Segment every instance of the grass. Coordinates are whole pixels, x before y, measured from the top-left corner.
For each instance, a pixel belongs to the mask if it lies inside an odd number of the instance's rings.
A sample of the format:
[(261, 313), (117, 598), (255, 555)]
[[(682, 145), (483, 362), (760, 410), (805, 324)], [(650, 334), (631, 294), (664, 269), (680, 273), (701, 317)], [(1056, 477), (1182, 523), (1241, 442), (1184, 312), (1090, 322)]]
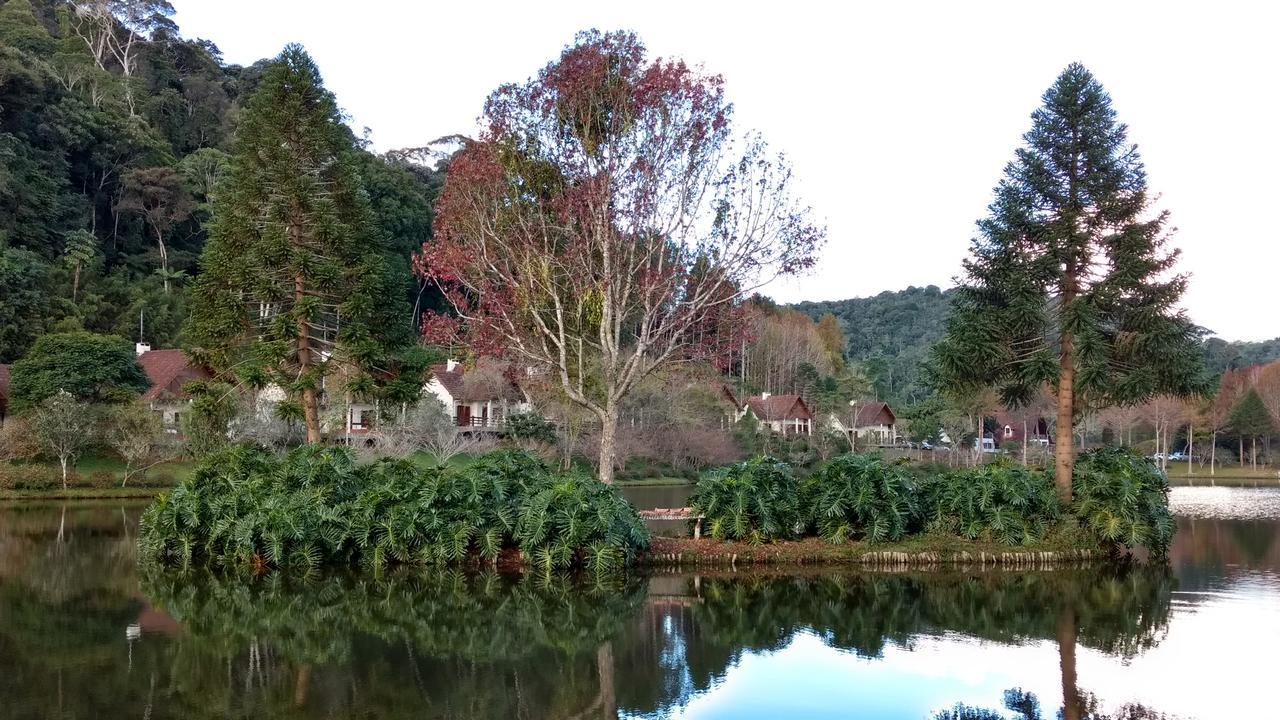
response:
[(146, 488), (130, 487), (109, 489), (78, 487), (72, 487), (66, 490), (60, 488), (48, 490), (0, 490), (0, 500), (86, 500), (109, 499), (127, 499), (131, 498), (144, 499), (152, 498), (168, 488)]
[(1195, 464), (1189, 469), (1186, 462), (1169, 463), (1166, 469), (1171, 486), (1198, 486), (1211, 485), (1231, 487), (1280, 486), (1280, 475), (1275, 467), (1260, 466), (1255, 470), (1249, 465), (1218, 466), (1215, 473), (1211, 475), (1209, 467)]

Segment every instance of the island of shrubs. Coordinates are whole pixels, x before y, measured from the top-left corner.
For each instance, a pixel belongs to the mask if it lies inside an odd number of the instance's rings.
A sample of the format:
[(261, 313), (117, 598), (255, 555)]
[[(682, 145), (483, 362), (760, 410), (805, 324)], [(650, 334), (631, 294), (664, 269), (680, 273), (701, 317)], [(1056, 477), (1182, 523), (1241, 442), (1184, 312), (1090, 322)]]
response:
[[(346, 447), (304, 446), (282, 456), (256, 446), (231, 446), (208, 459), (189, 477), (143, 513), (141, 543), (144, 554), (167, 563), (309, 569), (328, 564), (357, 564), (376, 571), (388, 565), (496, 564), (503, 555), (544, 571), (581, 568), (599, 573), (620, 569), (649, 547), (649, 534), (636, 510), (616, 489), (580, 472), (554, 472), (537, 456), (521, 450), (497, 450), (461, 467), (424, 467), (402, 458), (360, 464)], [(1148, 461), (1125, 450), (1107, 449), (1081, 455), (1076, 466), (1073, 503), (1065, 507), (1058, 501), (1049, 472), (1002, 460), (962, 470), (922, 472), (870, 453), (837, 456), (800, 481), (787, 463), (766, 456), (707, 472), (697, 483), (689, 504), (705, 518), (711, 538), (761, 543), (817, 536), (836, 544), (852, 541), (895, 542), (921, 533), (1027, 547), (1053, 538), (1075, 544), (1142, 546), (1158, 554), (1166, 552), (1173, 533), (1166, 478)]]
[(186, 480), (156, 500), (142, 515), (141, 547), (145, 554), (165, 562), (188, 565), (198, 561), (215, 564), (308, 569), (327, 564), (358, 564), (375, 571), (392, 564), (460, 564), (479, 561), (495, 563), (504, 552), (517, 552), (522, 562), (550, 571), (578, 566), (597, 572), (620, 568), (649, 545), (649, 533), (632, 506), (614, 488), (577, 472), (556, 473), (533, 454), (517, 450), (495, 451), (464, 467), (422, 467), (406, 459), (386, 459), (359, 465), (349, 448), (306, 445), (280, 457), (255, 446), (241, 445), (228, 448), (207, 460)]
[(766, 456), (709, 472), (697, 484), (689, 502), (696, 513), (704, 515), (711, 538), (758, 543), (818, 536), (836, 544), (858, 538), (873, 543), (898, 541), (925, 533), (1020, 546), (1030, 546), (1057, 535), (1071, 542), (1146, 548), (1157, 555), (1167, 552), (1175, 528), (1167, 503), (1168, 480), (1152, 463), (1126, 449), (1103, 449), (1081, 454), (1075, 467), (1072, 504), (1064, 507), (1055, 493), (1051, 471), (1023, 466), (1004, 459), (971, 468), (933, 472), (917, 472), (901, 462), (889, 462), (875, 454), (848, 454), (834, 458), (804, 480), (797, 480), (788, 464)]

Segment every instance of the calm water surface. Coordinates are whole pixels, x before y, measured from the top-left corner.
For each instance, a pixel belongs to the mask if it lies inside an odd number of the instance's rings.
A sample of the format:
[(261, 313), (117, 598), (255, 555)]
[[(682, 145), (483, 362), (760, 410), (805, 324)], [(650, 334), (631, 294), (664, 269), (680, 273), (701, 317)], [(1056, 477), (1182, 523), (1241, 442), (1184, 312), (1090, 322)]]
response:
[(215, 577), (138, 568), (134, 548), (140, 504), (0, 505), (0, 718), (934, 718), (1055, 718), (1275, 718), (1276, 648), (1280, 647), (1280, 489), (1178, 488), (1173, 495), (1179, 530), (1168, 570), (1081, 569), (1026, 573), (740, 572), (635, 576), (609, 585), (493, 575), (393, 573), (379, 579), (337, 573), (308, 579)]

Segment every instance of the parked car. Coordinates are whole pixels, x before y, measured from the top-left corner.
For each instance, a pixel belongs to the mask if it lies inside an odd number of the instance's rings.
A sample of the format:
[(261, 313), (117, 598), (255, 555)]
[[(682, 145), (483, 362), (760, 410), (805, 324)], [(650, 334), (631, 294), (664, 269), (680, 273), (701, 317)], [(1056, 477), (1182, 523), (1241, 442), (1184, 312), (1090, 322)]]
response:
[(933, 444), (926, 440), (920, 442), (920, 449), (925, 450), (933, 450), (934, 448)]
[(1178, 451), (1172, 453), (1168, 455), (1167, 460), (1170, 461), (1187, 461), (1189, 458), (1184, 452)]

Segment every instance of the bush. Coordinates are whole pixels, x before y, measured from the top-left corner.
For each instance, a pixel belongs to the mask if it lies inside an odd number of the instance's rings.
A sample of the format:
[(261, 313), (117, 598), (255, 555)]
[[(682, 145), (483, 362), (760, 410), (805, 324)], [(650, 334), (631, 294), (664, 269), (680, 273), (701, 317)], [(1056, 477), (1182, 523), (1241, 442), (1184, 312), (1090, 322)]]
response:
[(912, 529), (915, 513), (914, 489), (911, 480), (899, 463), (888, 464), (879, 454), (845, 454), (835, 457), (806, 481), (803, 495), (812, 525), (820, 536), (832, 543), (842, 543), (854, 537), (861, 537), (873, 543), (900, 540)]
[(1109, 448), (1090, 451), (1079, 456), (1073, 477), (1074, 511), (1084, 528), (1100, 540), (1123, 544), (1131, 548), (1143, 546), (1159, 556), (1167, 553), (1174, 531), (1174, 522), (1168, 507), (1168, 480), (1153, 463), (1125, 448)]
[(108, 470), (99, 469), (91, 472), (88, 477), (88, 487), (96, 489), (108, 489), (116, 487), (119, 483), (116, 475)]
[(717, 540), (747, 540), (754, 543), (792, 538), (798, 535), (804, 524), (797, 484), (790, 465), (770, 457), (761, 457), (705, 473), (696, 485), (689, 501), (695, 512), (705, 515), (709, 534)]
[(172, 491), (161, 495), (142, 515), (142, 546), (145, 552), (164, 561), (188, 564), (196, 560), (261, 566), (309, 568), (328, 563), (359, 563), (376, 570), (391, 564), (456, 564), (476, 559), (494, 562), (503, 550), (512, 549), (546, 569), (581, 565), (599, 572), (623, 565), (648, 544), (648, 533), (634, 509), (617, 491), (583, 475), (553, 473), (537, 457), (521, 451), (494, 452), (466, 469), (420, 468), (405, 459), (386, 459), (359, 466), (349, 448), (304, 446), (281, 458), (257, 447), (235, 446), (212, 456)]
[[(0, 462), (0, 490), (26, 490), (37, 491), (61, 489), (62, 485), (61, 471), (58, 467), (42, 464), (15, 464)], [(74, 472), (68, 472), (68, 486), (74, 486), (81, 482), (80, 476)]]
[(551, 445), (556, 443), (557, 437), (556, 426), (534, 411), (510, 414), (507, 419), (507, 430), (510, 438), (519, 441), (529, 441)]
[(1061, 516), (1061, 509), (1055, 493), (1051, 475), (1047, 471), (1025, 467), (1006, 459), (1001, 459), (981, 466), (938, 475), (921, 483), (921, 499), (925, 517), (931, 529), (953, 533), (969, 539), (995, 540), (1008, 545), (1030, 544), (1044, 537)]

